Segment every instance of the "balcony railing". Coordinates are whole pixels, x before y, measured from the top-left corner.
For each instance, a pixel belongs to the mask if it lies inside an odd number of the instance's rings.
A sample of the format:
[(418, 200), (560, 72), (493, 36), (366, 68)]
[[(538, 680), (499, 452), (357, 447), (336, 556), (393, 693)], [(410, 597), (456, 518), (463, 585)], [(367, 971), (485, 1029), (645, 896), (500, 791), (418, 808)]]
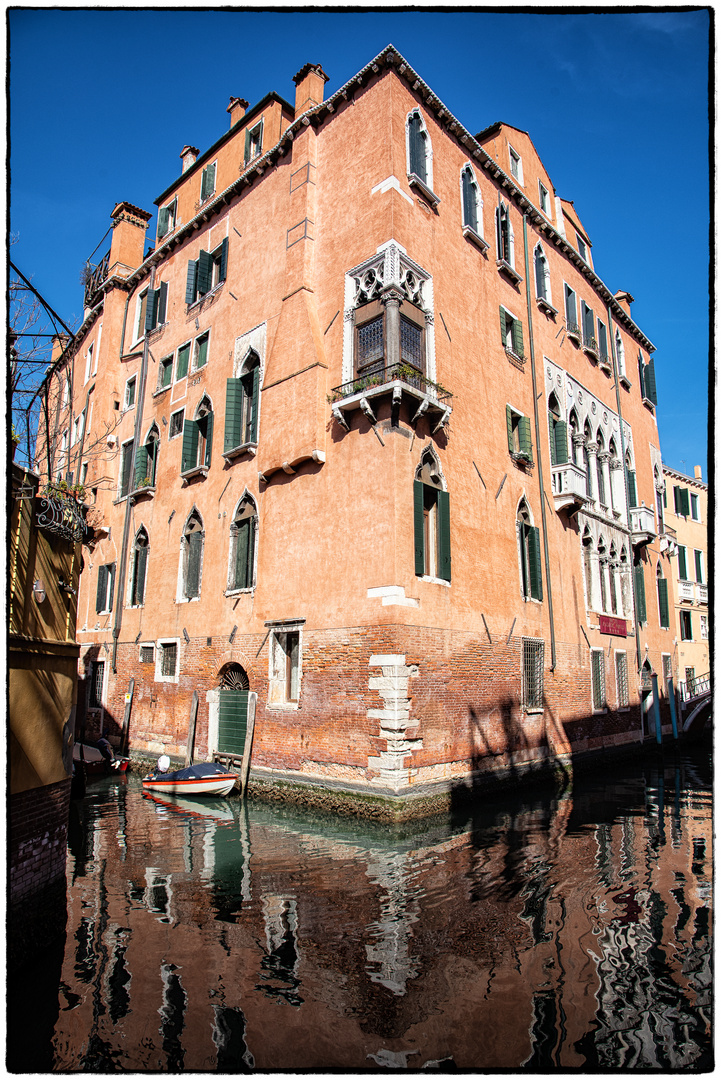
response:
[(694, 585), (692, 582), (680, 580), (678, 583), (678, 595), (680, 601), (688, 601), (693, 602), (695, 595)]
[(86, 521), (87, 507), (83, 502), (84, 490), (80, 487), (69, 487), (63, 482), (59, 484), (48, 484), (36, 497), (36, 524), (39, 529), (53, 533), (71, 542), (84, 542), (92, 532)]
[(586, 353), (598, 360), (599, 356), (599, 348), (598, 343), (594, 337), (590, 336), (585, 336), (583, 343), (583, 348)]
[(566, 319), (565, 322), (566, 331), (568, 336), (580, 344), (581, 338), (581, 330), (577, 323)]
[(85, 288), (84, 301), (86, 307), (91, 306), (93, 297), (105, 280), (107, 276), (109, 266), (110, 250), (103, 257), (97, 265), (93, 265), (88, 261), (85, 265), (83, 276), (83, 280)]
[(377, 417), (369, 403), (374, 399), (392, 395), (394, 405), (399, 405), (403, 394), (418, 401), (419, 405), (411, 422), (415, 422), (426, 411), (436, 419), (434, 431), (447, 422), (452, 409), (452, 394), (408, 364), (401, 362), (364, 375), (332, 389), (329, 398), (334, 417), (346, 430), (348, 426), (345, 414), (360, 409), (375, 423)]
[(643, 505), (631, 508), (630, 512), (632, 540), (633, 544), (647, 543), (654, 539), (656, 534), (655, 525), (655, 516), (652, 509)]
[(708, 604), (708, 588), (706, 584), (696, 584), (696, 598), (699, 603)]
[(588, 500), (587, 489), (587, 480), (585, 470), (571, 462), (552, 466), (552, 485), (555, 508), (559, 511), (570, 506), (580, 506)]

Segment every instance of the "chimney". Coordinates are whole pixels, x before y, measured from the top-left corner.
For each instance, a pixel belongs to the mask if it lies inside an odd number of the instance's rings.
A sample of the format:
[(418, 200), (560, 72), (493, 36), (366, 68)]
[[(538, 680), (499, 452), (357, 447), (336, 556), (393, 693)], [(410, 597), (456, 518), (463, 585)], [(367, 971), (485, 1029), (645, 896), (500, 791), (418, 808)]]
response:
[(119, 273), (125, 277), (143, 263), (143, 252), (147, 225), (152, 215), (128, 202), (122, 202), (116, 205), (111, 215), (113, 222), (113, 232), (110, 252), (108, 274)]
[(702, 468), (699, 464), (694, 467), (694, 477), (702, 482)]
[(296, 85), (295, 106), (295, 118), (299, 117), (302, 113), (315, 106), (322, 103), (324, 94), (324, 85), (329, 79), (319, 64), (312, 64), (308, 63), (302, 67), (294, 77), (294, 81)]
[(180, 154), (182, 161), (182, 173), (185, 173), (195, 162), (199, 153), (199, 149), (186, 144)]
[(233, 127), (244, 116), (249, 104), (247, 100), (236, 97), (231, 97), (229, 105), (226, 110), (230, 115), (230, 127)]
[(615, 294), (615, 298), (630, 317), (630, 308), (631, 304), (634, 300), (634, 298), (629, 292), (623, 291), (619, 291)]

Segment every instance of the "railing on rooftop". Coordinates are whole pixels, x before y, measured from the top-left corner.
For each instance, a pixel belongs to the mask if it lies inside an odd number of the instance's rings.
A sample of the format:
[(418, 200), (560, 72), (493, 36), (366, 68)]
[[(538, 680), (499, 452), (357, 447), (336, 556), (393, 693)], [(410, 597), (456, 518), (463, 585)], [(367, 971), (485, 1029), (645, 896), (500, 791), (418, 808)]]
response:
[(86, 262), (83, 272), (83, 281), (85, 289), (84, 298), (85, 307), (91, 306), (93, 298), (107, 277), (109, 265), (110, 252), (109, 249), (97, 264)]

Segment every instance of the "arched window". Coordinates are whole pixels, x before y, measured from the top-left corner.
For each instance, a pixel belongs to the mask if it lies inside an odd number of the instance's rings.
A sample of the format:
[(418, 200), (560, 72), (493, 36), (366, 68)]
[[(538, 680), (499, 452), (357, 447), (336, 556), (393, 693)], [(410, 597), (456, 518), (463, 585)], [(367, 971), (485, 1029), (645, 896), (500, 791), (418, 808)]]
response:
[(211, 402), (207, 396), (203, 396), (197, 409), (193, 420), (185, 419), (183, 431), (182, 462), (181, 475), (190, 476), (200, 473), (204, 474), (210, 466), (212, 449), (213, 415)]
[(572, 409), (569, 415), (568, 427), (570, 431), (572, 460), (577, 466), (582, 467), (583, 463), (582, 452), (579, 442), (580, 440), (576, 438), (580, 431), (579, 421), (575, 409)]
[(536, 286), (536, 297), (540, 300), (544, 301), (547, 305), (551, 305), (550, 277), (548, 263), (544, 250), (539, 241), (534, 250), (534, 263)]
[(250, 687), (249, 678), (244, 668), (238, 663), (232, 662), (225, 665), (219, 673), (218, 679), (220, 689), (238, 691), (249, 690)]
[(583, 556), (584, 572), (586, 591), (586, 605), (590, 611), (593, 607), (593, 578), (592, 555), (592, 537), (587, 529), (584, 534), (582, 542), (583, 548)]
[(596, 442), (597, 447), (596, 462), (596, 469), (598, 489), (597, 488), (598, 500), (601, 504), (606, 504), (606, 488), (603, 458), (605, 445), (603, 435), (599, 429)]
[(656, 574), (657, 578), (657, 588), (659, 612), (659, 627), (668, 629), (670, 626), (670, 619), (668, 595), (668, 584), (663, 574), (662, 563), (658, 561)]
[(135, 461), (135, 489), (154, 488), (156, 483), (158, 456), (160, 441), (158, 427), (153, 424), (143, 445), (138, 448)]
[(238, 503), (230, 529), (230, 551), (228, 585), (228, 590), (231, 591), (254, 588), (255, 582), (257, 523), (257, 509), (251, 496), (247, 494)]
[(607, 573), (607, 564), (606, 549), (604, 540), (600, 537), (597, 548), (599, 563), (599, 573), (600, 591), (601, 611), (608, 611), (607, 594), (607, 583), (606, 579)]
[(590, 425), (587, 420), (584, 426), (583, 462), (586, 473), (587, 487), (588, 498), (592, 498), (593, 490), (591, 471), (591, 461), (587, 446), (591, 441), (592, 435)]
[(567, 463), (569, 459), (568, 450), (568, 434), (566, 421), (561, 419), (561, 410), (555, 393), (551, 393), (548, 400), (549, 420), (549, 434), (551, 461), (551, 465), (559, 465)]
[(431, 141), (423, 117), (418, 109), (414, 109), (407, 117), (406, 125), (407, 137), (407, 160), (408, 178), (411, 183), (418, 181), (422, 186), (424, 195), (432, 196), (433, 178)]
[(519, 505), (516, 518), (517, 538), (519, 553), (521, 584), (521, 592), (525, 599), (535, 599), (541, 601), (543, 597), (541, 557), (540, 550), (540, 536), (538, 528), (533, 526), (529, 506), (524, 498)]
[(502, 200), (496, 210), (497, 257), (514, 269), (514, 237), (509, 208)]
[(664, 518), (663, 505), (664, 483), (659, 472), (658, 466), (654, 465), (654, 479), (656, 495), (657, 529), (659, 535), (663, 534), (664, 530)]
[[(470, 230), (475, 239), (483, 239), (483, 223), (482, 212), (483, 204), (479, 185), (472, 167), (469, 162), (462, 168), (461, 177), (462, 217), (464, 230)], [(483, 249), (487, 246), (484, 240)]]
[(445, 489), (439, 461), (433, 449), (429, 448), (423, 452), (414, 483), (414, 516), (415, 572), (417, 576), (425, 576), (451, 581), (450, 520), (449, 495)]
[(617, 479), (619, 475), (619, 468), (618, 453), (615, 441), (612, 437), (609, 443), (609, 476), (610, 480), (609, 487), (609, 497), (611, 509), (614, 510), (620, 505), (616, 488)]
[(181, 595), (183, 599), (191, 600), (199, 597), (202, 572), (204, 537), (203, 525), (199, 513), (194, 509), (189, 518), (185, 527), (181, 544)]
[(625, 353), (623, 342), (619, 330), (616, 328), (615, 339), (615, 346), (619, 378), (626, 378)]
[(136, 534), (132, 550), (130, 572), (130, 607), (142, 606), (144, 602), (149, 544), (148, 535), (144, 527), (141, 527)]
[(615, 615), (618, 610), (617, 587), (616, 577), (617, 569), (617, 555), (614, 544), (612, 542), (610, 550), (608, 569), (609, 581), (610, 611)]
[(257, 444), (258, 436), (258, 420), (260, 391), (260, 359), (257, 353), (251, 349), (242, 366), (240, 377), (227, 380), (227, 389), (224, 434), (224, 454), (228, 455), (239, 449)]
[(627, 477), (629, 505), (631, 507), (637, 507), (637, 502), (636, 477), (635, 471), (632, 467), (631, 453), (627, 450), (625, 464)]

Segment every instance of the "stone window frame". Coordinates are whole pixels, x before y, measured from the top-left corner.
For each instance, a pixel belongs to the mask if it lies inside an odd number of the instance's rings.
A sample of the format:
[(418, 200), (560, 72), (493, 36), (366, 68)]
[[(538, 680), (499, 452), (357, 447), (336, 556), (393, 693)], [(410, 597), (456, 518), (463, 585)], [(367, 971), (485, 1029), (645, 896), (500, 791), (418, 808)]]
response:
[[(266, 621), (265, 626), (269, 628), (268, 688), (267, 709), (283, 711), (296, 711), (300, 708), (302, 693), (303, 639), (305, 618)], [(298, 638), (297, 667), (297, 698), (288, 698), (288, 688), (289, 674), (288, 665), (290, 658), (285, 645), (280, 639), (297, 634)], [(285, 657), (281, 661), (281, 653)]]
[[(237, 596), (243, 594), (253, 594), (257, 586), (257, 577), (259, 534), (259, 514), (257, 498), (246, 487), (235, 507), (231, 521), (227, 579), (226, 596)], [(247, 586), (237, 587), (231, 584), (233, 577), (237, 552), (237, 530), (233, 530), (244, 502), (253, 507), (253, 513), (242, 519), (253, 518), (255, 523), (253, 527), (252, 550), (252, 565), (251, 584)]]
[[(155, 661), (154, 682), (179, 683), (180, 659), (180, 638), (174, 637), (164, 637), (156, 640), (155, 645)], [(163, 648), (168, 645), (175, 645), (176, 649), (176, 656), (175, 673), (171, 675), (162, 674), (163, 658)]]

